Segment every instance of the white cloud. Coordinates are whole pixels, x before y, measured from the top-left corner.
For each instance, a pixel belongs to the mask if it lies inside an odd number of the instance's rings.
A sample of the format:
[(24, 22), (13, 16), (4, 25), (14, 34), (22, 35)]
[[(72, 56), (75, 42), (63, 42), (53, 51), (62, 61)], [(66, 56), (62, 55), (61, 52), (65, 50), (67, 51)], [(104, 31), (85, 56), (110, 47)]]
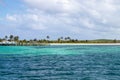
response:
[(35, 8), (46, 12), (53, 13), (69, 12), (75, 12), (73, 11), (77, 9), (79, 4), (75, 1), (73, 0), (69, 1), (71, 0), (24, 0), (27, 4), (33, 8)]
[(18, 28), (22, 28), (23, 27), (24, 28), (25, 27), (29, 29), (38, 30), (43, 30), (47, 28), (44, 26), (44, 20), (43, 15), (41, 18), (41, 15), (32, 14), (28, 13), (29, 14), (18, 14), (10, 15), (6, 15), (6, 20), (11, 23), (12, 20), (12, 24), (15, 24), (11, 26), (17, 26)]
[(35, 30), (42, 30), (46, 29), (46, 27), (40, 24), (37, 24), (33, 23), (35, 24), (30, 24), (30, 27)]
[(17, 19), (16, 15), (14, 15), (12, 16), (7, 14), (6, 17), (7, 20), (10, 21), (16, 21)]
[(120, 23), (119, 25), (120, 17), (119, 19), (120, 15), (120, 1), (118, 0), (23, 0), (27, 6), (28, 8), (24, 14), (10, 14), (6, 16), (7, 21), (11, 21), (15, 22), (16, 26), (22, 27), (23, 25), (28, 28), (30, 29), (37, 30), (56, 31), (61, 32), (69, 32), (73, 33), (74, 32), (79, 34), (82, 33), (86, 34), (84, 33), (87, 31), (86, 35), (96, 35), (95, 32), (100, 34), (99, 35), (110, 33), (107, 35), (111, 35), (113, 32), (117, 34), (120, 29)]

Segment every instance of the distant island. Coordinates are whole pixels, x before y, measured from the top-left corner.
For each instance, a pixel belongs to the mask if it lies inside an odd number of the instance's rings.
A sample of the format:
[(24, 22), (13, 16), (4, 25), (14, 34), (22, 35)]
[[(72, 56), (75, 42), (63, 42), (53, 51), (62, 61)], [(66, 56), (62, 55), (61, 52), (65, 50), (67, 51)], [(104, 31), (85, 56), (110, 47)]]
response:
[(83, 44), (82, 43), (88, 44), (88, 43), (90, 44), (99, 43), (97, 44), (102, 43), (120, 43), (120, 40), (112, 39), (114, 40), (110, 39), (103, 39), (89, 40), (83, 40), (73, 39), (69, 37), (61, 37), (56, 40), (52, 40), (51, 41), (50, 36), (46, 36), (46, 39), (36, 39), (36, 38), (28, 40), (26, 39), (21, 40), (20, 41), (19, 36), (9, 35), (11, 36), (5, 36), (4, 38), (0, 38), (0, 45), (3, 46), (12, 46), (10, 45), (17, 46), (34, 46), (47, 45), (57, 43), (55, 44), (59, 43), (57, 44), (64, 43), (77, 43), (75, 44), (79, 43)]

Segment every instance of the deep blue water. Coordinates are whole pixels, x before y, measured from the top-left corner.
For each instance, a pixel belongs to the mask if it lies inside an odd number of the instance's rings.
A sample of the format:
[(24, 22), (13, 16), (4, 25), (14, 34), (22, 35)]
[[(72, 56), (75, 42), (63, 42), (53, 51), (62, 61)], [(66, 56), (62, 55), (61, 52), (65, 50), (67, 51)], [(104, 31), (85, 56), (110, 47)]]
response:
[(10, 46), (1, 46), (0, 49), (0, 80), (120, 80), (120, 46), (53, 46), (29, 47), (22, 47), (18, 46), (14, 47)]

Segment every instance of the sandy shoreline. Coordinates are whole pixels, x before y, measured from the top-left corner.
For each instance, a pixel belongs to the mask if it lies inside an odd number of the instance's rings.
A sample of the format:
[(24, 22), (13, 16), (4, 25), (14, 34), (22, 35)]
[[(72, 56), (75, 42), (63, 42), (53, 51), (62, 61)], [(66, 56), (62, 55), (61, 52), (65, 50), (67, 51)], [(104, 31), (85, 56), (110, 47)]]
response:
[(50, 43), (50, 45), (120, 45), (120, 43)]

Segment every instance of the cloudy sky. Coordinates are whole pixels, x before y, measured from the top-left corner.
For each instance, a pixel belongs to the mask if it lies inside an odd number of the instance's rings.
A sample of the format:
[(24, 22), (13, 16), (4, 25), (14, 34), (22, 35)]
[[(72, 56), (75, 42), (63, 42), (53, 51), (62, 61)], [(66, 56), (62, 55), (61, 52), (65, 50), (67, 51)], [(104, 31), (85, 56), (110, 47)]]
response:
[(2, 37), (6, 35), (10, 35), (11, 34), (20, 36), (21, 39), (28, 38), (26, 39), (36, 38), (41, 39), (39, 38), (44, 38), (48, 35), (52, 38), (50, 39), (55, 39), (62, 36), (64, 37), (66, 36), (70, 36), (71, 38), (86, 39), (104, 39), (102, 38), (109, 39), (120, 39), (120, 0), (0, 0), (0, 37)]

